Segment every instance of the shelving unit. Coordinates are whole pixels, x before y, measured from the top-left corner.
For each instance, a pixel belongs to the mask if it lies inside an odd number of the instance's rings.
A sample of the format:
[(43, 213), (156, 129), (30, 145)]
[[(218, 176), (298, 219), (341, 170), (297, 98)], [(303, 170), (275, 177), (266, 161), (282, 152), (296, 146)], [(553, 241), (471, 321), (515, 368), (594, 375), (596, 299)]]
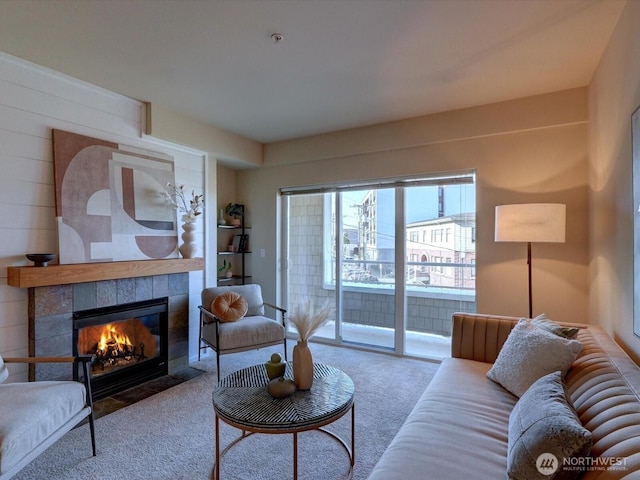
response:
[[(242, 215), (240, 226), (228, 225), (218, 225), (218, 250), (217, 254), (218, 260), (218, 268), (222, 265), (224, 261), (231, 262), (234, 266), (231, 270), (236, 272), (230, 277), (218, 273), (217, 277), (218, 286), (238, 284), (244, 285), (252, 276), (248, 274), (246, 266), (246, 255), (250, 254), (249, 245), (249, 236), (248, 232), (251, 228), (244, 225), (244, 215)], [(227, 249), (229, 245), (235, 245), (238, 251), (230, 251)], [(246, 238), (244, 245), (240, 242), (241, 238)], [(237, 235), (243, 236), (236, 241)], [(236, 270), (239, 262), (240, 271)]]

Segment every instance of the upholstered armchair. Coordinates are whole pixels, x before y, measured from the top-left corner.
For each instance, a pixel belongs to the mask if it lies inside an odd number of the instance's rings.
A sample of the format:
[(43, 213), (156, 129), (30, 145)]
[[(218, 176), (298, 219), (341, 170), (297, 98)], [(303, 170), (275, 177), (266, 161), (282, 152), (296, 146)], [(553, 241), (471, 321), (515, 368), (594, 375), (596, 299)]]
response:
[[(46, 357), (0, 358), (0, 480), (5, 480), (12, 477), (45, 450), (88, 416), (90, 428), (93, 456), (96, 455), (94, 420), (89, 371), (90, 356), (78, 357)], [(84, 384), (76, 381), (46, 381), (3, 383), (8, 377), (8, 371), (5, 363), (63, 363), (82, 364), (84, 375)]]
[[(280, 307), (263, 301), (260, 285), (256, 284), (230, 286), (205, 288), (201, 293), (202, 303), (199, 307), (200, 311), (200, 331), (199, 336), (201, 343), (198, 353), (199, 360), (202, 349), (209, 347), (216, 352), (217, 374), (220, 380), (220, 355), (250, 350), (283, 343), (285, 360), (287, 359), (285, 320), (286, 310)], [(280, 314), (280, 321), (265, 316), (265, 306), (275, 310), (275, 315)]]

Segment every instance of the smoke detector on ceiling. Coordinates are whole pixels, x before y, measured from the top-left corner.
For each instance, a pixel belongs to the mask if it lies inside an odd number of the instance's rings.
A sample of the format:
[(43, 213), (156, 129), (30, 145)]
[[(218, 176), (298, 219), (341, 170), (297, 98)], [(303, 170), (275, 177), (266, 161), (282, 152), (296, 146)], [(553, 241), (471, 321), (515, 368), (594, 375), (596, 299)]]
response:
[(277, 44), (283, 41), (283, 35), (279, 33), (273, 33), (271, 36), (271, 38), (275, 44)]

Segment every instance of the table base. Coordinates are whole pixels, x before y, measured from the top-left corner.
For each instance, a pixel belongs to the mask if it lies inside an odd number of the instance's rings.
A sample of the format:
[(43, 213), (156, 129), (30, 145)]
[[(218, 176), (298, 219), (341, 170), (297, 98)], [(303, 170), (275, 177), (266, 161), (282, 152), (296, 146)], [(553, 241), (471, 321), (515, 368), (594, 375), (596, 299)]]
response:
[[(253, 431), (241, 430), (241, 435), (234, 440), (221, 451), (220, 450), (219, 418), (216, 413), (215, 421), (216, 460), (213, 467), (212, 480), (220, 480), (220, 463), (225, 454), (233, 447), (245, 439), (257, 433), (270, 434), (293, 434), (293, 479), (298, 480), (298, 433), (302, 433), (297, 431), (290, 432), (286, 431), (278, 432)], [(312, 428), (302, 431), (319, 431), (329, 436), (341, 445), (347, 454), (350, 463), (349, 470), (344, 478), (348, 480), (352, 479), (355, 462), (355, 426), (354, 403), (350, 407), (351, 413), (351, 447), (339, 436), (323, 427)]]

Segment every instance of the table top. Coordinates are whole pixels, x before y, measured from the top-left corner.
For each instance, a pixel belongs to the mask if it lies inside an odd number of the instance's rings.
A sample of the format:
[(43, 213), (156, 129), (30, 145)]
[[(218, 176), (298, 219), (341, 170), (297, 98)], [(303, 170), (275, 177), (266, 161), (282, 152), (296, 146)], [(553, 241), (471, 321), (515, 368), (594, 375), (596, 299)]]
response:
[[(234, 372), (221, 380), (213, 391), (213, 404), (216, 414), (224, 421), (239, 428), (246, 428), (257, 432), (289, 433), (317, 428), (332, 422), (344, 415), (352, 407), (354, 394), (354, 384), (350, 377), (339, 369), (324, 364), (314, 363), (314, 381), (311, 389), (307, 391), (297, 391), (289, 397), (278, 399), (272, 397), (268, 392), (266, 387), (269, 381), (264, 364), (256, 365)], [(293, 379), (292, 363), (288, 362), (284, 378)]]

